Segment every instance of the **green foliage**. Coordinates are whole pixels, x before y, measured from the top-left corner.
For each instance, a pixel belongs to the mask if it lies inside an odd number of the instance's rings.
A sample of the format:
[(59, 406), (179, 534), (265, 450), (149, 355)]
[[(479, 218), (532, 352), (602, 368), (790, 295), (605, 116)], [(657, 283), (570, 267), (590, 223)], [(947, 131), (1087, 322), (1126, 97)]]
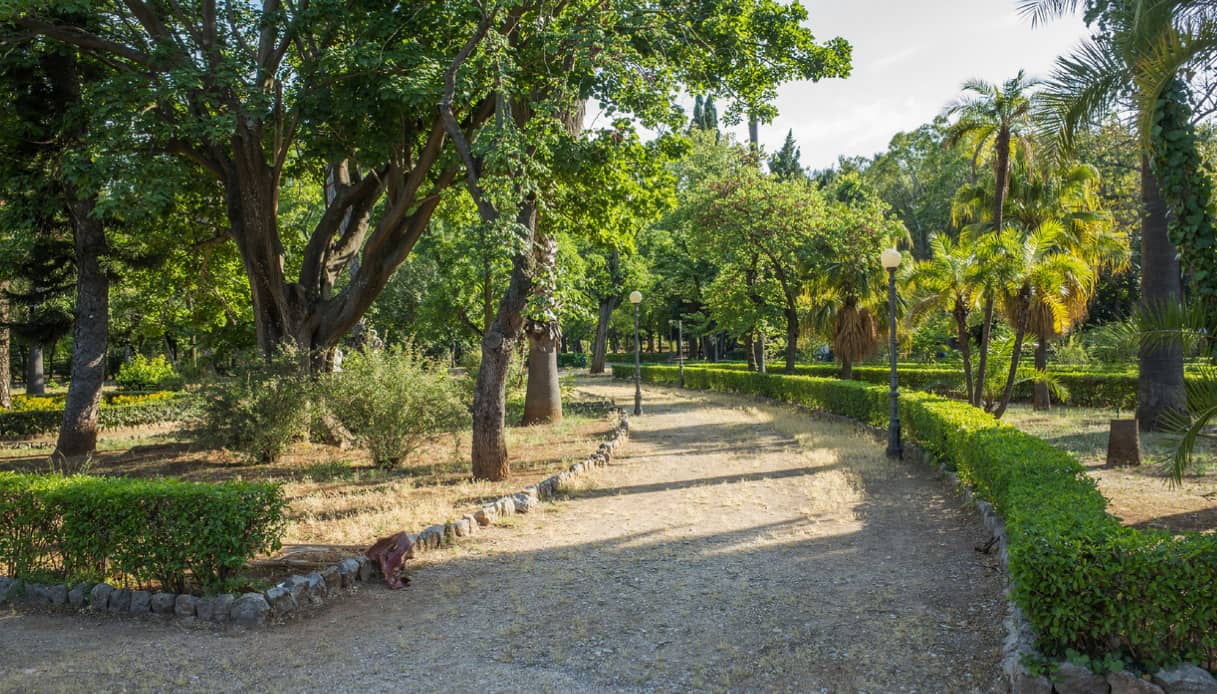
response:
[(559, 368), (586, 368), (589, 363), (589, 358), (587, 354), (583, 353), (559, 353), (557, 356), (557, 364)]
[(456, 432), (466, 422), (468, 415), (459, 387), (444, 367), (426, 359), (412, 346), (356, 352), (344, 359), (342, 371), (325, 378), (324, 396), (327, 406), (370, 452), (375, 463), (382, 468), (392, 468), (411, 455), (429, 437), (442, 432)]
[[(1003, 424), (976, 407), (915, 391), (901, 395), (900, 412), (904, 435), (957, 471), (960, 477), (1004, 517), (1009, 540), (1009, 560), (1013, 597), (1037, 631), (1038, 647), (1047, 655), (1060, 658), (1071, 650), (1105, 667), (1121, 656), (1146, 667), (1158, 667), (1186, 660), (1210, 664), (1217, 655), (1217, 535), (1179, 534), (1125, 528), (1105, 510), (1106, 501), (1076, 458), (1040, 439)], [(760, 374), (717, 368), (687, 368), (685, 387), (757, 394), (849, 417), (873, 425), (885, 425), (888, 414), (887, 388), (828, 379)], [(653, 382), (675, 384), (678, 371), (673, 367), (646, 366), (643, 378)], [(614, 377), (627, 378), (633, 374), (627, 367), (614, 367)]]
[(124, 363), (120, 368), (115, 380), (123, 388), (140, 391), (153, 390), (180, 390), (184, 385), (184, 380), (175, 370), (173, 366), (164, 355), (158, 355), (150, 359), (140, 354), (136, 354), (132, 359)]
[(270, 463), (276, 461), (294, 441), (307, 433), (313, 384), (302, 372), (295, 352), (283, 352), (269, 362), (258, 361), (242, 369), (238, 375), (227, 379), (217, 379), (205, 384), (203, 391), (202, 418), (200, 424), (200, 439), (208, 444), (237, 452), (249, 463)]
[[(106, 394), (99, 411), (99, 425), (103, 428), (118, 428), (158, 423), (189, 420), (198, 414), (199, 399), (191, 394), (168, 392), (134, 394), (112, 393)], [(34, 436), (57, 431), (63, 420), (63, 395), (42, 397), (14, 396), (14, 410), (0, 411), (0, 438), (17, 438)]]
[(182, 592), (195, 588), (208, 592), (221, 588), (250, 558), (277, 549), (284, 528), (287, 503), (279, 485), (245, 482), (193, 483), (170, 479), (149, 480), (84, 476), (63, 477), (0, 473), (0, 572), (20, 578), (50, 574), (64, 581), (85, 579), (146, 586), (154, 582), (167, 590)]

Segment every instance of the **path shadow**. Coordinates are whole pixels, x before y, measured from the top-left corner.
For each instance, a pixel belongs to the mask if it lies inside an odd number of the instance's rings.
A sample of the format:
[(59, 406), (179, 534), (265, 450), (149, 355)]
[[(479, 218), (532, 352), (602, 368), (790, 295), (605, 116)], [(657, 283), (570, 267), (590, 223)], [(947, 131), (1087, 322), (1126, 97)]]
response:
[(709, 477), (640, 485), (601, 487), (577, 492), (570, 495), (571, 499), (595, 498), (633, 494), (642, 494), (739, 483), (781, 479), (819, 474), (828, 471), (848, 467), (843, 463), (838, 462), (828, 465), (803, 467), (744, 474)]

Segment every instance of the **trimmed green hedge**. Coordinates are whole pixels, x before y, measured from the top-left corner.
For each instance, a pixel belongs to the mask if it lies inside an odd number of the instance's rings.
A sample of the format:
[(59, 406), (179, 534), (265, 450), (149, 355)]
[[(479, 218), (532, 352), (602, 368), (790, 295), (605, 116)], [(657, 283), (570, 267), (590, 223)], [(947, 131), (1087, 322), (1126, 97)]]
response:
[[(107, 394), (99, 411), (99, 423), (102, 428), (112, 428), (135, 426), (187, 419), (198, 412), (198, 398), (186, 393), (163, 392), (144, 394)], [(15, 403), (15, 409), (0, 412), (0, 438), (18, 438), (34, 436), (57, 431), (63, 420), (63, 397), (50, 397), (27, 403)]]
[(557, 356), (557, 365), (561, 368), (586, 368), (589, 364), (589, 357), (586, 353), (572, 352), (570, 353), (559, 353)]
[[(1164, 532), (1130, 529), (1106, 512), (1106, 501), (1076, 458), (1038, 438), (1001, 423), (979, 409), (929, 393), (904, 392), (899, 401), (904, 434), (943, 461), (1004, 517), (1009, 538), (1009, 563), (1014, 599), (1037, 630), (1039, 648), (1048, 656), (1061, 657), (1069, 648), (1098, 658), (1116, 649), (1122, 656), (1149, 668), (1168, 666), (1182, 659), (1212, 666), (1217, 658), (1217, 536), (1191, 533), (1177, 536)], [(874, 425), (885, 426), (889, 404), (886, 388), (832, 379), (752, 373), (734, 368), (686, 368), (685, 387), (756, 394), (840, 414)], [(650, 366), (643, 368), (643, 378), (650, 382), (676, 384), (677, 368)], [(632, 367), (614, 367), (616, 378), (632, 378)]]
[(88, 476), (27, 475), (0, 472), (0, 574), (24, 579), (103, 580), (146, 586), (153, 582), (172, 592), (184, 592), (195, 586), (208, 593), (223, 589), (227, 580), (253, 556), (278, 549), (285, 526), (286, 499), (279, 485), (246, 482), (194, 483), (171, 479), (150, 480)]

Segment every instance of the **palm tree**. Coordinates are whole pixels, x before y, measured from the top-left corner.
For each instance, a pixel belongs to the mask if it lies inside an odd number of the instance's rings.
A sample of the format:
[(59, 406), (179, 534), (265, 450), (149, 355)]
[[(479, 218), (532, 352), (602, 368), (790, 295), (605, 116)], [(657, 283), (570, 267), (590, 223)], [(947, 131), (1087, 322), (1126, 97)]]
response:
[[(1189, 44), (1198, 52), (1168, 49), (1188, 44), (1188, 33), (1204, 34), (1193, 22), (1209, 18), (1198, 26), (1211, 28), (1212, 3), (1205, 0), (1130, 0), (1120, 3), (1109, 3), (1088, 14), (1087, 21), (1098, 21), (1099, 33), (1068, 56), (1060, 58), (1043, 95), (1041, 118), (1057, 135), (1053, 143), (1064, 152), (1072, 146), (1074, 134), (1122, 104), (1135, 112), (1140, 138), (1143, 217), (1141, 245), (1141, 313), (1155, 313), (1181, 303), (1182, 289), (1178, 251), (1169, 237), (1167, 211), (1151, 161), (1155, 148), (1150, 126), (1162, 93), (1194, 59), (1206, 54), (1201, 42)], [(1137, 413), (1141, 428), (1159, 428), (1166, 413), (1186, 408), (1182, 344), (1176, 340), (1143, 340), (1139, 354)], [(1081, 0), (1023, 0), (1020, 8), (1037, 22), (1077, 11)]]
[[(1020, 71), (1016, 76), (1000, 85), (978, 80), (970, 80), (962, 86), (964, 95), (947, 109), (948, 115), (959, 116), (948, 132), (947, 145), (952, 146), (965, 139), (972, 142), (974, 168), (986, 151), (990, 151), (995, 194), (988, 220), (994, 235), (1000, 235), (1004, 224), (1004, 207), (1008, 184), (1012, 149), (1025, 149), (1033, 130), (1033, 104), (1031, 91), (1038, 83)], [(977, 379), (973, 403), (979, 405), (984, 386), (993, 318), (995, 295), (991, 287), (984, 290), (984, 303)]]
[(955, 322), (959, 347), (961, 353), (968, 401), (974, 402), (974, 389), (971, 358), (971, 341), (968, 325), (969, 319), (977, 306), (977, 291), (979, 270), (976, 253), (967, 241), (954, 242), (946, 235), (932, 235), (929, 241), (930, 257), (916, 265), (908, 279), (908, 286), (913, 295), (910, 317), (917, 322), (934, 312), (947, 311)]

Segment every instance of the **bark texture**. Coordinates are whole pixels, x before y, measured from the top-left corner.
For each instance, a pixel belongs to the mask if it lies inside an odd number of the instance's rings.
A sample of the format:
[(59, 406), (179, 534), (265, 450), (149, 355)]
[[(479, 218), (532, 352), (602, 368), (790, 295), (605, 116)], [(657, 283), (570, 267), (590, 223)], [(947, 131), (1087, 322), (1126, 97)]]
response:
[(527, 329), (529, 344), (527, 389), (522, 424), (527, 425), (556, 422), (561, 420), (563, 415), (557, 362), (558, 344), (554, 331), (544, 324), (538, 324)]
[[(1037, 381), (1033, 387), (1033, 409), (1040, 411), (1050, 410), (1051, 405), (1051, 398), (1048, 384)], [(1047, 361), (1049, 341), (1046, 336), (1039, 336), (1035, 354), (1035, 367), (1038, 373), (1047, 370)]]
[(8, 409), (12, 407), (11, 378), (11, 341), (9, 324), (10, 318), (10, 306), (7, 292), (9, 283), (6, 279), (0, 282), (0, 408)]
[(612, 314), (620, 304), (622, 299), (620, 295), (600, 300), (596, 329), (592, 349), (592, 355), (589, 372), (593, 374), (604, 374), (608, 342), (609, 325)]
[(29, 348), (25, 366), (25, 391), (27, 395), (44, 395), (46, 391), (46, 380), (44, 366), (44, 352), (43, 345), (39, 343), (32, 343)]

